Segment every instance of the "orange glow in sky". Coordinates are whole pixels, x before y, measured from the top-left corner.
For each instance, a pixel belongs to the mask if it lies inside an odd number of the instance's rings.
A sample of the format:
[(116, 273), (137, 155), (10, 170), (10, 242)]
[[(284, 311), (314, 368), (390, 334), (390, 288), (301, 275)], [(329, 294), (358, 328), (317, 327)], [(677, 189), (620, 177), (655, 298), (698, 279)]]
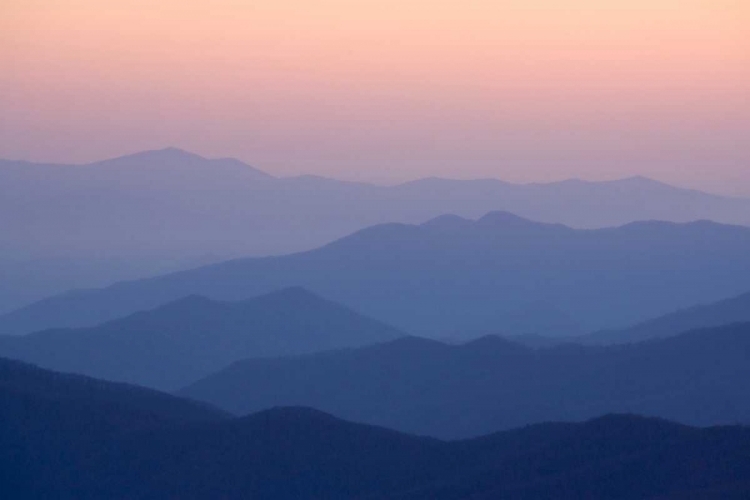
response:
[(545, 181), (573, 177), (606, 179), (638, 174), (714, 191), (750, 195), (750, 7), (747, 0), (509, 0), (505, 1), (237, 0), (4, 0), (0, 6), (0, 157), (63, 162), (89, 161), (145, 149), (176, 146), (210, 156), (235, 156), (277, 175), (313, 173), (345, 178), (391, 182), (429, 175), (456, 177), (497, 177), (513, 181)]

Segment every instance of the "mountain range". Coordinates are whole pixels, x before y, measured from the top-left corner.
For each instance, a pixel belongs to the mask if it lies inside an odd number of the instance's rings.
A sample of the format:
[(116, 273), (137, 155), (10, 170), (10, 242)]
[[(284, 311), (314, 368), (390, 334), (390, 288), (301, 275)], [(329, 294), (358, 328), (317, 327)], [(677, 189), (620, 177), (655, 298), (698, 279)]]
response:
[[(690, 306), (724, 299), (750, 290), (750, 228), (701, 221), (692, 223), (638, 222), (615, 228), (580, 230), (561, 225), (533, 222), (505, 212), (492, 212), (475, 221), (446, 215), (420, 225), (386, 224), (365, 229), (315, 250), (286, 256), (239, 259), (146, 279), (118, 283), (106, 288), (74, 291), (55, 296), (0, 316), (0, 334), (24, 334), (50, 328), (91, 326), (196, 294), (216, 300), (241, 300), (291, 286), (300, 286), (412, 334), (435, 337), (472, 338), (490, 333), (533, 334), (559, 323), (561, 314), (567, 318), (564, 328), (585, 331), (620, 328)], [(549, 319), (534, 305), (544, 303)]]
[(249, 357), (293, 355), (340, 348), (362, 346), (394, 339), (404, 335), (398, 330), (354, 312), (342, 306), (320, 298), (300, 288), (291, 288), (241, 302), (218, 302), (198, 296), (190, 296), (154, 309), (88, 328), (48, 330), (22, 336), (0, 336), (0, 355), (30, 362), (48, 369), (83, 374), (107, 380), (127, 382), (164, 390), (174, 390), (222, 368), (235, 361)]
[(690, 332), (674, 337), (630, 345), (606, 347), (569, 345), (535, 350), (491, 335), (459, 346), (411, 337), (363, 348), (281, 359), (250, 359), (236, 363), (180, 391), (180, 395), (201, 400), (235, 414), (245, 414), (277, 406), (310, 406), (349, 420), (383, 426), (410, 433), (447, 438), (469, 437), (544, 421), (580, 421), (608, 413), (629, 413), (660, 417), (692, 425), (750, 423), (750, 364), (746, 363), (750, 352), (750, 322)]
[(610, 415), (583, 423), (547, 423), (462, 441), (449, 442), (412, 436), (377, 427), (350, 423), (309, 408), (276, 408), (242, 418), (230, 418), (210, 408), (153, 391), (76, 376), (63, 375), (0, 358), (0, 483), (7, 498), (76, 500), (130, 498), (146, 500), (168, 498), (195, 499), (233, 498), (406, 500), (573, 499), (587, 498), (652, 499), (720, 498), (728, 500), (748, 498), (750, 470), (750, 430), (740, 426), (697, 429), (660, 420), (624, 415)]
[(0, 160), (0, 226), (3, 230), (0, 248), (0, 313), (72, 288), (86, 288), (183, 269), (197, 262), (214, 262), (236, 257), (290, 253), (314, 248), (366, 227), (387, 222), (418, 224), (448, 212), (473, 219), (491, 211), (509, 211), (534, 220), (580, 228), (597, 228), (615, 226), (641, 220), (684, 222), (705, 219), (723, 223), (750, 225), (750, 200), (725, 197), (674, 187), (641, 177), (605, 182), (568, 181), (545, 184), (513, 184), (493, 179), (467, 181), (429, 178), (388, 187), (309, 176), (277, 178), (234, 159), (208, 159), (173, 147), (82, 165), (38, 164), (20, 161)]

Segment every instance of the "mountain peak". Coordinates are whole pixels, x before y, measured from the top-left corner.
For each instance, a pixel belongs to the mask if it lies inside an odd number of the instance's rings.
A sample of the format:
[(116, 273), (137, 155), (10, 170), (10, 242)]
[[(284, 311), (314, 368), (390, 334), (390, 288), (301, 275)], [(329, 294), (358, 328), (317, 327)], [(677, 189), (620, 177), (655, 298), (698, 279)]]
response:
[(113, 172), (120, 176), (127, 175), (137, 178), (143, 171), (151, 173), (161, 171), (172, 175), (171, 181), (176, 182), (176, 175), (190, 179), (194, 184), (197, 177), (200, 183), (227, 180), (231, 182), (270, 179), (274, 177), (262, 171), (235, 158), (210, 159), (188, 151), (173, 147), (169, 147), (161, 149), (144, 151), (89, 164), (93, 167), (104, 167), (106, 171)]
[(250, 414), (242, 419), (246, 421), (260, 421), (290, 424), (301, 422), (309, 423), (312, 422), (344, 422), (328, 413), (306, 406), (276, 406), (271, 408)]
[(154, 154), (158, 154), (178, 156), (187, 156), (194, 157), (199, 155), (189, 152), (180, 148), (170, 146), (155, 150), (151, 150), (150, 153)]
[(543, 224), (516, 215), (506, 211), (491, 211), (477, 220), (477, 224), (481, 226), (492, 226), (510, 228), (535, 227)]
[(142, 151), (102, 161), (97, 163), (115, 164), (119, 163), (146, 162), (166, 162), (203, 161), (207, 161), (207, 159), (199, 155), (174, 147), (168, 147), (160, 149)]

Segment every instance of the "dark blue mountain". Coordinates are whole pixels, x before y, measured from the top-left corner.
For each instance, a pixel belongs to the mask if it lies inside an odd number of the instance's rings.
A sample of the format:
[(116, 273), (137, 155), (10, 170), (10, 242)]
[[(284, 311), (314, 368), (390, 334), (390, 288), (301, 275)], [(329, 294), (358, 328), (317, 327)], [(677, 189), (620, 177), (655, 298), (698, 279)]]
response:
[(448, 438), (473, 436), (544, 421), (583, 420), (607, 413), (633, 413), (664, 418), (694, 425), (750, 423), (750, 322), (711, 329), (694, 331), (666, 339), (623, 346), (603, 347), (565, 346), (535, 350), (492, 335), (456, 347), (427, 339), (406, 338), (375, 346), (292, 358), (243, 360), (184, 389), (179, 394), (207, 402), (239, 415), (281, 405), (311, 406), (354, 421), (384, 426), (411, 433)]
[[(409, 499), (453, 500), (466, 499), (548, 499), (613, 498), (623, 499), (746, 498), (750, 488), (750, 431), (743, 427), (698, 429), (641, 417), (611, 415), (580, 424), (543, 424), (454, 443), (402, 434), (382, 428), (350, 423), (309, 408), (277, 408), (235, 420), (219, 416), (189, 421), (178, 412), (195, 406), (168, 396), (151, 398), (167, 406), (156, 413), (132, 402), (132, 394), (113, 384), (45, 372), (0, 359), (0, 483), (4, 497), (31, 500), (43, 499), (76, 500), (135, 498), (145, 500), (171, 498), (203, 500), (216, 499), (272, 498), (278, 500)], [(34, 379), (51, 378), (66, 394), (57, 395), (38, 389)], [(101, 399), (88, 386), (96, 385), (108, 396)], [(69, 397), (83, 392), (90, 398)]]

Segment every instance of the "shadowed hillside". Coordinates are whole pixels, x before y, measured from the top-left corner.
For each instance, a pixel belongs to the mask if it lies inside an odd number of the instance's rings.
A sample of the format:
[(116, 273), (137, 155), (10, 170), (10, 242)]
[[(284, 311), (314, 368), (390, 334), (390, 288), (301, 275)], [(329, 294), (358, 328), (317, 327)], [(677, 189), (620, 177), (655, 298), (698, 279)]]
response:
[(588, 344), (618, 344), (672, 336), (691, 329), (714, 327), (739, 322), (750, 322), (750, 292), (714, 303), (696, 306), (677, 311), (621, 330), (603, 331), (568, 340)]
[(237, 363), (184, 389), (180, 394), (205, 401), (239, 415), (281, 405), (303, 405), (318, 408), (350, 420), (374, 424), (409, 432), (450, 438), (471, 436), (532, 423), (555, 420), (583, 420), (607, 413), (633, 413), (656, 416), (696, 425), (750, 423), (750, 364), (746, 363), (750, 352), (750, 323), (691, 332), (665, 340), (605, 348), (570, 345), (536, 350), (495, 337), (486, 337), (463, 345), (451, 346), (430, 340), (407, 338), (371, 347), (292, 358), (247, 360)]
[(46, 368), (89, 375), (110, 380), (123, 381), (166, 390), (174, 390), (240, 359), (248, 357), (290, 355), (347, 347), (361, 346), (396, 338), (402, 335), (398, 330), (358, 314), (342, 306), (320, 298), (300, 288), (291, 288), (241, 302), (219, 302), (196, 296), (191, 296), (152, 310), (90, 328), (49, 330), (23, 336), (0, 338), (0, 354), (38, 364)]
[[(164, 498), (209, 499), (219, 498), (330, 499), (477, 499), (681, 498), (711, 494), (726, 498), (743, 498), (750, 490), (749, 430), (739, 427), (698, 429), (632, 416), (608, 416), (580, 424), (543, 424), (466, 441), (448, 442), (411, 436), (376, 427), (350, 423), (308, 408), (277, 408), (239, 419), (210, 418), (191, 422), (170, 413), (194, 404), (150, 392), (151, 404), (132, 403), (134, 389), (77, 377), (70, 377), (0, 360), (0, 483), (7, 498), (41, 499)], [(82, 390), (92, 396), (85, 399), (49, 395), (34, 379), (54, 380), (69, 396)], [(166, 407), (155, 413), (147, 411), (155, 403)], [(87, 386), (97, 384), (101, 394), (91, 394)]]

